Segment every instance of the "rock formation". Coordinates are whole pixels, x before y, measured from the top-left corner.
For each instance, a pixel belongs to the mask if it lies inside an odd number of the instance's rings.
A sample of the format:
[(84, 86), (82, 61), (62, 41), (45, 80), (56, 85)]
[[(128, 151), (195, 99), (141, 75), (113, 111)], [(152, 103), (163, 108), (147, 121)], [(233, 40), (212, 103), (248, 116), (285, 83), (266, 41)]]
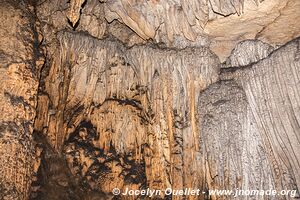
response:
[(1, 15), (1, 24), (0, 33), (1, 37), (0, 50), (0, 68), (1, 72), (0, 77), (1, 82), (0, 93), (1, 112), (0, 121), (0, 199), (28, 199), (31, 185), (31, 180), (33, 175), (32, 166), (36, 159), (32, 135), (34, 127), (34, 121), (36, 114), (37, 97), (40, 71), (44, 61), (39, 48), (39, 44), (41, 40), (38, 24), (34, 10), (34, 7), (30, 4), (20, 4), (17, 2), (11, 2), (1, 1), (0, 11)]
[[(158, 195), (153, 199), (237, 199), (231, 195), (226, 196), (209, 194), (209, 190), (219, 189), (264, 190), (294, 190), (299, 196), (300, 178), (300, 49), (300, 0), (168, 0), (164, 1), (156, 0), (139, 1), (133, 0), (0, 0), (1, 37), (0, 54), (1, 85), (0, 90), (0, 199), (146, 199), (151, 197), (139, 196), (113, 196), (113, 188), (138, 190), (149, 188), (159, 190), (169, 188), (177, 189), (197, 188), (202, 191), (200, 195)], [(245, 196), (238, 199), (292, 199), (291, 195), (271, 196)]]

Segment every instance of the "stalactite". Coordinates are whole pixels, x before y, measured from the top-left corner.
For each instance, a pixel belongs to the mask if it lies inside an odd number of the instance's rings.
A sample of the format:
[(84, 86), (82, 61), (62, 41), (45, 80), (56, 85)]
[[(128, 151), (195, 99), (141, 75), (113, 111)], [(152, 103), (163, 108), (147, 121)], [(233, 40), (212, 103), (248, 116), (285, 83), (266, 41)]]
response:
[[(299, 64), (300, 28), (298, 24), (300, 1), (292, 0), (217, 0), (151, 0), (147, 1), (127, 0), (53, 0), (31, 1), (0, 0), (0, 104), (0, 199), (177, 199), (291, 199), (293, 195), (259, 196), (209, 194), (215, 190), (290, 190), (299, 194), (300, 176), (299, 171), (300, 97)], [(200, 195), (155, 194), (153, 198), (148, 195), (125, 195), (115, 196), (114, 190), (167, 190), (200, 189)]]

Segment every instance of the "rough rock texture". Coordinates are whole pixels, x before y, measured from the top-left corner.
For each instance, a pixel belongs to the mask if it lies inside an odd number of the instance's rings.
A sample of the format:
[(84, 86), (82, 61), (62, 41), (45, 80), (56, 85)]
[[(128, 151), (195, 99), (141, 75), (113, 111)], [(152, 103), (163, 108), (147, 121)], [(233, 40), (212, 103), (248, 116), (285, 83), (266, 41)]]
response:
[(37, 102), (37, 92), (39, 77), (39, 71), (44, 60), (40, 59), (38, 45), (40, 40), (35, 17), (33, 6), (26, 4), (19, 4), (16, 2), (0, 1), (1, 5), (0, 10), (0, 16), (1, 20), (0, 33), (1, 40), (0, 47), (0, 55), (1, 59), (0, 64), (0, 86), (0, 113), (1, 111), (0, 120), (0, 199), (27, 199), (29, 195), (29, 191), (32, 180), (33, 166), (35, 155), (32, 136), (33, 126), (36, 111), (35, 109)]
[(300, 125), (299, 127), (300, 113), (299, 89), (300, 83), (299, 78), (300, 62), (299, 58), (300, 48), (300, 38), (290, 42), (283, 47), (273, 52), (269, 57), (258, 62), (242, 70), (238, 70), (234, 72), (225, 72), (222, 79), (229, 79), (233, 78), (244, 89), (252, 114), (252, 121), (263, 140), (267, 155), (272, 171), (272, 177), (275, 188), (295, 188), (299, 187), (300, 174), (299, 173), (299, 147), (300, 149), (299, 137)]
[[(207, 90), (200, 95), (199, 100), (200, 127), (201, 137), (200, 137), (203, 161), (202, 169), (208, 189), (222, 188), (229, 189), (235, 188), (244, 189), (262, 189), (267, 190), (274, 187), (274, 182), (270, 164), (272, 163), (268, 158), (266, 150), (268, 150), (264, 145), (262, 138), (255, 123), (246, 95), (242, 88), (235, 81), (223, 81), (213, 85)], [(239, 199), (246, 199), (249, 197), (244, 197), (240, 196)], [(236, 199), (231, 197), (227, 197), (227, 199)], [(217, 198), (217, 196), (212, 196), (212, 198)]]
[(299, 21), (300, 17), (299, 9), (300, 7), (300, 2), (297, 0), (265, 0), (259, 4), (258, 1), (245, 1), (243, 14), (240, 15), (242, 16), (232, 15), (228, 17), (219, 18), (208, 23), (205, 28), (205, 32), (216, 40), (210, 44), (210, 48), (218, 55), (223, 62), (227, 56), (229, 56), (232, 49), (233, 49), (237, 42), (247, 39), (258, 39), (275, 46), (282, 45), (291, 40), (299, 36), (300, 31), (300, 27), (297, 22)]
[(237, 44), (233, 51), (232, 50), (231, 54), (226, 61), (225, 65), (222, 66), (222, 68), (235, 67), (243, 67), (248, 65), (259, 61), (262, 59), (266, 58), (274, 49), (273, 47), (266, 43), (264, 43), (258, 40), (247, 40)]
[[(199, 93), (212, 83), (218, 81), (218, 58), (206, 48), (188, 49), (181, 51), (159, 49), (148, 46), (140, 46), (127, 49), (117, 42), (111, 41), (99, 41), (84, 35), (66, 32), (59, 35), (60, 41), (60, 50), (51, 62), (49, 74), (45, 79), (45, 87), (44, 94), (40, 96), (41, 100), (37, 109), (38, 115), (36, 122), (36, 130), (44, 133), (52, 146), (59, 151), (66, 140), (70, 142), (64, 150), (67, 154), (68, 163), (74, 175), (79, 174), (89, 180), (88, 175), (92, 173), (97, 169), (97, 175), (90, 177), (94, 179), (104, 173), (98, 180), (90, 180), (88, 185), (93, 189), (100, 189), (108, 194), (118, 183), (120, 188), (124, 187), (138, 188), (146, 184), (150, 187), (159, 189), (172, 186), (178, 188), (195, 186), (195, 180), (183, 179), (197, 173), (196, 152), (191, 154), (191, 149), (197, 149), (198, 144), (197, 140), (196, 107)], [(144, 162), (144, 169), (141, 176), (147, 176), (147, 183), (144, 178), (137, 179), (133, 182), (128, 182), (128, 174), (124, 172), (127, 166), (117, 167), (119, 162), (125, 162), (130, 155), (129, 169)], [(94, 138), (86, 145), (93, 151), (88, 153), (85, 149), (76, 144), (90, 136)], [(112, 148), (117, 157), (108, 162)], [(103, 169), (99, 163), (108, 167), (107, 172)], [(79, 131), (78, 136), (71, 136)], [(170, 172), (174, 173), (170, 178)], [(72, 53), (68, 49), (73, 49)], [(81, 125), (82, 123), (91, 125)]]
[[(125, 0), (62, 0), (24, 1), (0, 0), (0, 68), (1, 72), (0, 103), (0, 199), (134, 199), (128, 196), (112, 196), (112, 188), (126, 189), (165, 189), (169, 187), (174, 189), (197, 188), (205, 192), (198, 196), (157, 196), (156, 199), (237, 199), (232, 196), (208, 196), (207, 190), (218, 189), (256, 189), (297, 190), (299, 195), (300, 176), (299, 172), (300, 126), (300, 32), (299, 19), (300, 0), (267, 0), (263, 1), (241, 0), (170, 0), (166, 1), (154, 0), (145, 1)], [(288, 196), (242, 196), (238, 199), (292, 199)], [(137, 195), (136, 200), (145, 198)]]
[[(49, 25), (48, 29), (63, 29), (67, 28), (85, 31), (97, 38), (103, 38), (105, 31), (115, 36), (116, 32), (123, 32), (122, 37), (126, 44), (142, 43), (146, 41), (169, 47), (173, 47), (181, 49), (190, 46), (207, 46), (218, 55), (222, 62), (229, 56), (231, 51), (239, 41), (250, 39), (259, 39), (273, 45), (282, 45), (294, 38), (299, 36), (300, 29), (298, 22), (300, 19), (300, 2), (297, 0), (268, 0), (263, 1), (245, 0), (194, 0), (190, 1), (184, 0), (179, 1), (175, 0), (164, 1), (154, 0), (145, 1), (123, 0), (108, 0), (102, 1), (92, 0), (88, 0), (84, 2), (82, 0), (60, 1), (51, 1), (47, 0), (42, 2), (38, 9), (39, 15)], [(130, 30), (126, 31), (123, 25), (119, 27), (115, 26), (116, 20), (123, 24), (127, 25), (136, 34), (132, 35)], [(47, 30), (48, 34), (53, 31)], [(113, 30), (112, 34), (109, 30)], [(109, 24), (105, 23), (106, 20)], [(49, 27), (53, 24), (52, 28)]]

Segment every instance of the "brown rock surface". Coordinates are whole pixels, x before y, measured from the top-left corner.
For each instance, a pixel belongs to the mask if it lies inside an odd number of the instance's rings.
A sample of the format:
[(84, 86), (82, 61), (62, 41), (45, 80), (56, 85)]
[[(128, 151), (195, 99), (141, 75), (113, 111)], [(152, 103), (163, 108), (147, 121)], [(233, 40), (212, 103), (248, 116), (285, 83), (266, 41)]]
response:
[[(300, 16), (300, 3), (296, 0), (271, 0), (265, 1), (243, 0), (226, 0), (222, 1), (210, 0), (196, 0), (188, 1), (184, 0), (178, 1), (174, 0), (164, 1), (136, 1), (126, 0), (118, 1), (114, 0), (100, 1), (85, 1), (84, 5), (82, 1), (72, 0), (68, 8), (66, 1), (54, 3), (51, 1), (45, 1), (43, 5), (56, 10), (47, 21), (51, 22), (54, 18), (58, 21), (66, 20), (66, 16), (70, 19), (72, 14), (74, 19), (70, 20), (73, 28), (89, 32), (94, 37), (102, 38), (106, 28), (103, 17), (110, 23), (116, 20), (126, 25), (138, 35), (134, 38), (138, 41), (130, 43), (142, 43), (142, 39), (156, 43), (162, 43), (168, 47), (183, 48), (190, 46), (209, 46), (211, 50), (217, 54), (222, 62), (229, 56), (231, 51), (238, 42), (248, 39), (259, 39), (274, 46), (283, 44), (299, 36), (300, 28), (298, 23)], [(42, 18), (49, 15), (42, 6), (39, 14)], [(66, 10), (62, 11), (62, 6), (58, 6), (63, 4)], [(56, 27), (58, 22), (53, 22)], [(81, 14), (81, 22), (79, 19)]]
[(0, 113), (1, 111), (0, 120), (0, 199), (27, 199), (29, 195), (29, 191), (34, 171), (32, 169), (35, 156), (32, 134), (36, 110), (35, 109), (37, 102), (37, 90), (39, 82), (39, 74), (43, 61), (40, 57), (38, 46), (40, 39), (33, 6), (29, 4), (20, 5), (16, 2), (10, 1), (1, 1), (0, 14), (1, 21), (0, 32), (1, 39), (0, 48), (0, 55), (1, 59), (0, 64), (0, 86)]
[[(65, 141), (79, 129), (81, 123), (85, 121), (95, 128), (95, 138), (88, 144), (91, 149), (99, 149), (102, 154), (97, 154), (88, 159), (83, 151), (73, 143), (66, 151), (75, 152), (72, 157), (68, 159), (71, 171), (82, 176), (87, 173), (91, 173), (89, 167), (95, 165), (95, 159), (105, 161), (101, 156), (109, 156), (112, 147), (119, 158), (125, 159), (128, 154), (135, 160), (134, 166), (144, 160), (146, 166), (143, 172), (143, 176), (147, 176), (147, 185), (157, 189), (169, 186), (180, 187), (187, 186), (193, 183), (183, 181), (180, 177), (195, 173), (197, 164), (192, 168), (184, 163), (194, 162), (195, 155), (180, 157), (177, 152), (185, 152), (192, 148), (197, 149), (196, 136), (197, 138), (196, 115), (195, 111), (199, 92), (203, 90), (210, 84), (218, 80), (218, 59), (207, 48), (187, 49), (183, 51), (167, 50), (162, 50), (145, 46), (127, 49), (117, 42), (105, 41), (99, 41), (86, 36), (66, 32), (60, 35), (60, 49), (54, 59), (50, 68), (49, 74), (45, 79), (45, 92), (49, 95), (41, 97), (45, 103), (40, 104), (37, 109), (39, 117), (36, 122), (37, 131), (43, 131), (43, 127), (49, 127), (45, 133), (50, 143), (55, 149), (60, 150)], [(109, 188), (101, 189), (107, 193), (112, 190), (116, 180), (109, 178), (105, 184)], [(80, 140), (88, 134), (88, 126), (84, 132), (79, 131)], [(129, 182), (125, 184), (126, 176), (118, 182), (123, 187), (128, 186)], [(88, 165), (78, 172), (79, 168), (74, 163), (74, 159), (83, 166)], [(115, 175), (108, 171), (107, 176), (120, 177), (122, 170)], [(93, 188), (102, 183), (100, 180), (94, 180)], [(168, 177), (169, 171), (176, 169), (173, 177)], [(50, 110), (46, 102), (52, 102)], [(115, 167), (110, 166), (109, 170), (116, 170)], [(136, 187), (132, 182), (130, 187)], [(48, 108), (48, 114), (44, 113)], [(72, 53), (68, 49), (73, 49)]]
[[(208, 190), (225, 189), (266, 190), (270, 189), (299, 191), (300, 179), (299, 169), (300, 127), (300, 62), (300, 25), (300, 0), (190, 0), (150, 0), (146, 1), (126, 0), (58, 0), (28, 1), (0, 0), (0, 81), (0, 199), (145, 199), (141, 196), (113, 196), (112, 191), (116, 187), (123, 191), (127, 189), (173, 189), (196, 188), (204, 192), (197, 196), (174, 196), (157, 195), (154, 199), (237, 199), (232, 196), (208, 195)], [(239, 199), (291, 199), (291, 196), (240, 196)]]

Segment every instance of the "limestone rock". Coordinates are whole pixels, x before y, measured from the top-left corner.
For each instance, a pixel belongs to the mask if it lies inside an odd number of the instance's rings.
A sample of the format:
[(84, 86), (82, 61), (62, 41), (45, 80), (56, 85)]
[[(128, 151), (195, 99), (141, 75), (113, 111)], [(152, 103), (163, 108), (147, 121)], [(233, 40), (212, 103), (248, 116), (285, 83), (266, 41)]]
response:
[(226, 64), (222, 67), (239, 67), (246, 66), (253, 63), (257, 62), (267, 57), (274, 49), (271, 45), (262, 42), (257, 40), (247, 40), (237, 44), (235, 48), (231, 53), (230, 57), (226, 60)]
[(271, 167), (273, 179), (272, 184), (276, 188), (284, 189), (289, 188), (297, 188), (300, 177), (298, 171), (299, 166), (295, 161), (299, 159), (298, 156), (299, 142), (297, 138), (299, 134), (299, 103), (298, 99), (299, 95), (299, 69), (300, 64), (299, 59), (299, 37), (275, 51), (265, 59), (241, 69), (229, 72), (226, 68), (223, 72), (224, 76), (220, 78), (226, 80), (232, 78), (237, 81), (238, 85), (244, 90), (251, 113), (250, 122), (251, 126), (256, 128), (264, 144), (268, 162)]
[(247, 39), (259, 39), (274, 46), (278, 45), (282, 45), (299, 36), (300, 30), (299, 31), (300, 26), (296, 24), (300, 17), (300, 13), (296, 11), (300, 9), (299, 1), (295, 0), (274, 0), (270, 1), (264, 1), (258, 4), (253, 1), (245, 1), (243, 13), (239, 16), (235, 15), (231, 15), (227, 17), (219, 18), (209, 22), (203, 31), (215, 39), (209, 47), (220, 57), (221, 61), (225, 61), (230, 54), (232, 50), (238, 42)]
[[(114, 196), (111, 191), (116, 187), (123, 191), (127, 189), (175, 189), (196, 188), (203, 192), (198, 196), (156, 195), (153, 199), (271, 199), (288, 200), (299, 196), (300, 175), (299, 171), (300, 95), (299, 11), (299, 0), (167, 0), (163, 1), (157, 0), (54, 0), (30, 1), (0, 0), (0, 86), (0, 199), (40, 200), (67, 199), (81, 200), (100, 199), (152, 199), (142, 196)], [(227, 196), (209, 195), (209, 190), (222, 189), (235, 190), (236, 188), (247, 190), (292, 190), (291, 196)]]
[(100, 4), (98, 0), (89, 0), (91, 1), (86, 1), (86, 3), (83, 7), (81, 14), (80, 21), (77, 28), (79, 31), (83, 31), (87, 32), (92, 36), (96, 38), (103, 38), (104, 35), (106, 31), (107, 23), (104, 18), (104, 7)]
[(38, 45), (40, 41), (37, 24), (35, 21), (35, 15), (32, 6), (28, 4), (20, 5), (16, 2), (12, 1), (1, 1), (0, 12), (1, 23), (0, 30), (1, 41), (0, 46), (0, 55), (1, 59), (0, 66), (1, 73), (0, 74), (0, 105), (1, 103), (0, 112), (0, 184), (0, 195), (1, 199), (27, 199), (29, 195), (29, 191), (34, 171), (32, 168), (35, 157), (32, 135), (36, 110), (35, 109), (37, 102), (37, 91), (39, 80), (39, 70), (43, 63), (39, 52)]
[[(53, 21), (54, 27), (57, 27), (63, 24), (67, 17), (70, 19), (72, 28), (84, 31), (97, 38), (104, 38), (107, 27), (114, 26), (113, 20), (117, 20), (127, 26), (135, 32), (137, 36), (131, 38), (130, 43), (144, 43), (139, 40), (150, 41), (157, 44), (163, 43), (166, 47), (184, 48), (190, 46), (209, 46), (213, 52), (217, 54), (222, 62), (228, 57), (236, 44), (241, 41), (248, 39), (259, 39), (274, 46), (278, 45), (282, 45), (290, 40), (299, 36), (300, 28), (297, 23), (300, 16), (299, 12), (300, 4), (297, 0), (280, 0), (264, 1), (242, 0), (226, 0), (222, 1), (210, 0), (194, 0), (190, 1), (184, 0), (179, 1), (175, 0), (163, 1), (137, 1), (121, 0), (123, 1), (110, 0), (101, 2), (95, 0), (83, 1), (74, 0), (69, 3), (62, 1), (52, 3), (52, 1), (45, 1), (38, 10), (41, 17), (48, 16), (48, 21)], [(44, 12), (44, 6), (51, 8), (54, 12)]]
[[(95, 190), (99, 190), (108, 194), (113, 188), (114, 182), (109, 177), (124, 177), (118, 181), (120, 188), (131, 187), (145, 187), (145, 183), (126, 182), (126, 176), (121, 173), (125, 166), (118, 168), (114, 162), (105, 164), (113, 149), (115, 156), (125, 159), (130, 155), (135, 162), (129, 162), (134, 166), (144, 162), (144, 170), (140, 173), (147, 178), (147, 185), (156, 188), (171, 186), (177, 187), (190, 186), (194, 184), (192, 180), (183, 182), (182, 176), (188, 177), (197, 171), (196, 155), (181, 157), (178, 152), (190, 152), (190, 149), (197, 149), (196, 106), (199, 92), (218, 80), (219, 64), (217, 57), (206, 48), (187, 49), (183, 51), (163, 50), (146, 46), (139, 46), (128, 49), (120, 43), (111, 41), (99, 41), (83, 35), (65, 32), (60, 35), (61, 48), (58, 54), (64, 56), (53, 60), (49, 75), (45, 78), (46, 84), (45, 91), (49, 99), (43, 102), (52, 102), (51, 109), (45, 114), (49, 104), (44, 103), (37, 107), (39, 127), (38, 131), (43, 131), (43, 127), (48, 127), (45, 133), (51, 145), (60, 152), (64, 141), (71, 141), (66, 150), (69, 164), (74, 176), (84, 177), (88, 173), (93, 173), (92, 179), (84, 180)], [(97, 135), (86, 145), (95, 153), (87, 153), (77, 143), (89, 136), (90, 131)], [(102, 163), (110, 169), (106, 172), (100, 169), (96, 172), (89, 171), (96, 167), (98, 162)], [(81, 139), (69, 139), (77, 132)], [(84, 121), (91, 125), (81, 128)], [(177, 171), (171, 176), (167, 175), (176, 168)], [(193, 168), (186, 164), (194, 161)], [(73, 163), (81, 163), (82, 168)], [(106, 188), (100, 184), (105, 181)], [(95, 176), (102, 179), (94, 180)], [(74, 49), (72, 53), (67, 50)], [(91, 127), (95, 127), (92, 132)]]
[(82, 4), (86, 1), (84, 0), (71, 0), (70, 3), (69, 12), (68, 10), (67, 16), (70, 21), (71, 21), (73, 27), (74, 26), (75, 26), (78, 21), (80, 17), (81, 8)]
[[(233, 48), (239, 41), (258, 38), (273, 45), (281, 45), (298, 36), (300, 31), (297, 23), (300, 16), (299, 11), (299, 2), (295, 0), (254, 1), (250, 0), (241, 1), (237, 0), (215, 1), (216, 0), (170, 1), (130, 1), (126, 0), (120, 1), (116, 1), (111, 0), (105, 2), (105, 15), (108, 22), (116, 19), (130, 27), (133, 30), (142, 38), (146, 40), (152, 39), (158, 43), (162, 42), (171, 47), (182, 47), (184, 43), (188, 41), (189, 45), (198, 46), (204, 44), (199, 41), (201, 37), (208, 37), (213, 41), (210, 45), (211, 49), (219, 56), (222, 61), (228, 56)], [(284, 30), (284, 33), (278, 33)]]
[[(246, 95), (242, 88), (235, 81), (224, 81), (210, 86), (209, 89), (202, 93), (199, 98), (200, 130), (201, 134), (199, 138), (201, 142), (200, 146), (202, 150), (203, 162), (200, 169), (204, 175), (207, 189), (225, 188), (224, 189), (238, 188), (241, 190), (250, 190), (254, 188), (258, 190), (267, 190), (276, 186), (272, 178), (272, 160), (268, 159), (268, 150), (264, 145), (263, 137), (260, 133), (258, 128)], [(216, 194), (212, 199), (220, 199)], [(246, 199), (246, 197), (239, 196), (240, 199)], [(225, 199), (234, 199), (232, 196)], [(257, 200), (257, 197), (252, 198)]]

